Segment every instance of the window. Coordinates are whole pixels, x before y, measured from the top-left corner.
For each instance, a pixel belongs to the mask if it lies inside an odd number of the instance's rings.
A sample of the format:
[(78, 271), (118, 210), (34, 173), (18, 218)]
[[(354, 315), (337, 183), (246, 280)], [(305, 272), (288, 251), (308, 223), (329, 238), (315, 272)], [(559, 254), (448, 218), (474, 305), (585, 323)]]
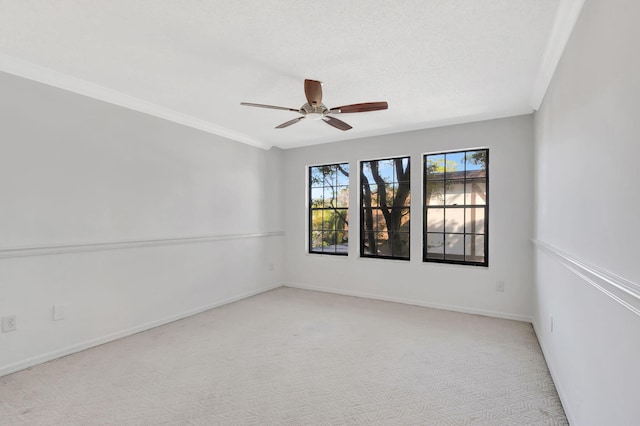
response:
[(423, 260), (427, 262), (440, 262), (484, 266), (488, 266), (488, 177), (489, 151), (485, 150), (477, 150), (424, 155), (424, 218)]
[(349, 163), (329, 165), (315, 166), (309, 168), (309, 253), (316, 253), (338, 255), (348, 255), (348, 214), (349, 192)]
[(410, 157), (396, 158), (361, 162), (360, 178), (361, 186), (360, 252), (362, 257), (370, 257), (409, 260), (410, 246)]

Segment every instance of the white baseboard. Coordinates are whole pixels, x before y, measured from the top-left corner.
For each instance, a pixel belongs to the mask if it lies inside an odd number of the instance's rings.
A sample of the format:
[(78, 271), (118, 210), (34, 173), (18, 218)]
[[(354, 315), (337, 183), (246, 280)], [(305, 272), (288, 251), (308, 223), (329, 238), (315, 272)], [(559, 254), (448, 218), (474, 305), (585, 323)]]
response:
[(533, 319), (528, 316), (516, 314), (458, 306), (426, 302), (410, 299), (393, 297), (382, 295), (345, 290), (333, 288), (320, 287), (309, 285), (293, 283), (285, 283), (284, 286), (287, 287), (303, 289), (323, 292), (358, 297), (378, 300), (405, 304), (464, 313), (486, 316), (497, 318), (513, 320), (531, 323)]
[(569, 424), (577, 424), (574, 420), (567, 396), (556, 372), (557, 370), (554, 366), (553, 359), (549, 356), (550, 354), (545, 348), (544, 342), (540, 338), (539, 327), (534, 319), (532, 323), (535, 333), (543, 354), (546, 363), (555, 386)]
[(250, 297), (282, 286), (281, 282), (248, 292), (203, 306), (178, 314), (116, 332), (59, 349), (10, 364), (0, 367), (0, 377), (46, 362), (100, 345), (125, 337), (157, 327), (178, 320), (189, 317), (214, 308)]
[(430, 303), (402, 298), (391, 297), (374, 294), (290, 283), (278, 283), (203, 306), (178, 314), (93, 339), (82, 342), (33, 357), (0, 367), (0, 377), (62, 357), (144, 331), (224, 305), (284, 286), (294, 288), (372, 299), (445, 310), (527, 322), (531, 323), (532, 319), (526, 316), (501, 312), (485, 310), (449, 305)]

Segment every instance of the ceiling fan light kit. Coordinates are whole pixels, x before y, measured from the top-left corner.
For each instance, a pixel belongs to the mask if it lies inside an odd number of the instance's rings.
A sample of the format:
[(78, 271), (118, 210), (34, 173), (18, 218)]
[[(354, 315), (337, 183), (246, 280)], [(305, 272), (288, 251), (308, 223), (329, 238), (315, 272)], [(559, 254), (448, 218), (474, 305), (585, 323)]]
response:
[(316, 120), (321, 120), (334, 127), (340, 130), (346, 131), (353, 127), (339, 119), (331, 116), (335, 114), (366, 112), (389, 109), (387, 102), (374, 102), (353, 104), (332, 108), (327, 108), (322, 102), (322, 82), (315, 80), (305, 79), (304, 84), (304, 90), (307, 102), (298, 109), (269, 105), (245, 102), (241, 102), (241, 105), (263, 108), (283, 110), (298, 112), (301, 116), (283, 123), (275, 127), (277, 129), (288, 127), (304, 119)]

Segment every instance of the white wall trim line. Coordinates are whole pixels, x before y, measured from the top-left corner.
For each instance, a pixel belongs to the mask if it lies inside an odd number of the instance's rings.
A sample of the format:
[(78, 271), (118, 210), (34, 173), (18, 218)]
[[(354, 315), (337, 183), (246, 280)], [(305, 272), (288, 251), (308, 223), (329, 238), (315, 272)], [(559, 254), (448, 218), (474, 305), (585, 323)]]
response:
[(81, 79), (4, 54), (0, 54), (0, 71), (42, 83), (68, 91), (140, 112), (209, 133), (266, 150), (272, 147), (248, 136), (217, 125), (211, 122), (182, 113), (170, 109)]
[(495, 311), (478, 309), (451, 305), (433, 303), (414, 300), (410, 299), (393, 297), (382, 295), (331, 288), (321, 287), (309, 285), (293, 283), (284, 283), (283, 286), (288, 287), (322, 292), (357, 297), (384, 301), (404, 304), (437, 309), (484, 316), (532, 323), (532, 318), (524, 315), (507, 313)]
[(281, 287), (283, 285), (279, 283), (267, 286), (232, 297), (228, 298), (181, 313), (177, 314), (158, 320), (150, 322), (124, 330), (112, 333), (98, 338), (92, 339), (63, 348), (0, 367), (0, 377), (46, 362), (100, 345), (163, 325), (198, 314), (205, 311), (250, 297), (265, 292)]
[(530, 100), (530, 106), (535, 110), (539, 109), (551, 81), (556, 68), (561, 59), (563, 53), (584, 4), (585, 0), (561, 0), (557, 11), (555, 20), (552, 29), (533, 87)]
[(574, 417), (568, 403), (568, 399), (567, 394), (562, 386), (556, 369), (549, 354), (545, 349), (542, 339), (540, 339), (541, 334), (538, 332), (539, 328), (535, 320), (532, 323), (535, 333), (543, 354), (546, 363), (555, 386), (569, 424), (578, 424), (574, 422)]
[(540, 250), (550, 255), (582, 279), (612, 299), (631, 311), (640, 316), (640, 285), (628, 280), (600, 267), (590, 264), (571, 255), (547, 243), (537, 240), (532, 240), (535, 246)]
[(0, 260), (9, 258), (50, 255), (81, 252), (109, 250), (123, 249), (154, 246), (163, 246), (167, 245), (199, 243), (228, 240), (284, 236), (284, 231), (278, 231), (274, 232), (251, 233), (245, 234), (225, 234), (203, 235), (180, 237), (169, 237), (153, 239), (92, 242), (55, 244), (0, 248)]

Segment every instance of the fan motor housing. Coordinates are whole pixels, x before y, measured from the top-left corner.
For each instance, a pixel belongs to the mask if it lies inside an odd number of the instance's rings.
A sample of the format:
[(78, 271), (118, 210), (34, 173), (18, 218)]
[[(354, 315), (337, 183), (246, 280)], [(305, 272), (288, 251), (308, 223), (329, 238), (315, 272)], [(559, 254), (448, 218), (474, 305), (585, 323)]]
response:
[(306, 103), (300, 108), (300, 112), (304, 115), (306, 119), (315, 120), (319, 120), (323, 118), (329, 111), (329, 110), (325, 105), (321, 103), (317, 105), (310, 105), (309, 103)]

